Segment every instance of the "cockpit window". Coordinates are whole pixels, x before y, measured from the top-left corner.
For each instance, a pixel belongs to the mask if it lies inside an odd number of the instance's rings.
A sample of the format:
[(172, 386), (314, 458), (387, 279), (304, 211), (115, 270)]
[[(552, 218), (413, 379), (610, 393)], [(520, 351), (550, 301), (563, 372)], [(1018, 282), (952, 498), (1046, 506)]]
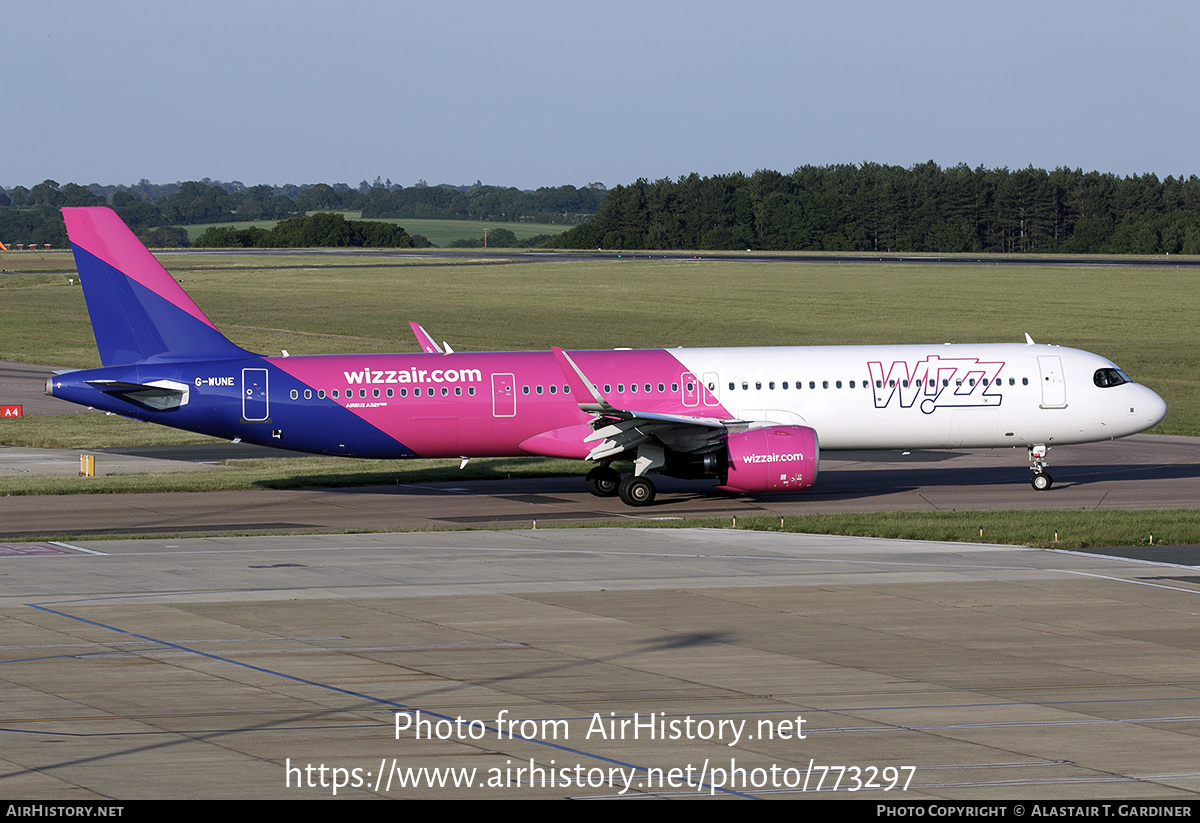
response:
[(1097, 370), (1094, 374), (1093, 380), (1096, 387), (1105, 388), (1118, 386), (1132, 381), (1124, 372), (1117, 368), (1103, 368)]

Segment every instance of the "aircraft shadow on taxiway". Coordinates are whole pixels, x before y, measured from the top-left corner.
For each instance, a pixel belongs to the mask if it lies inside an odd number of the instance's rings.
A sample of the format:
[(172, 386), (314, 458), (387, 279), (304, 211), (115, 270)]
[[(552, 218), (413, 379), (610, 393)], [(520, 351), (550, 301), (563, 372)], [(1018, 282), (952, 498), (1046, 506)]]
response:
[[(823, 499), (849, 499), (931, 488), (1028, 485), (1029, 474), (1020, 466), (972, 467), (909, 467), (893, 469), (833, 469), (822, 471), (817, 484), (804, 494)], [(1102, 464), (1056, 465), (1051, 467), (1055, 489), (1109, 482), (1149, 480), (1191, 480), (1200, 477), (1200, 465), (1194, 464)]]
[[(767, 502), (815, 500), (835, 501), (863, 499), (919, 490), (993, 486), (998, 487), (1028, 486), (1028, 470), (1022, 465), (960, 467), (906, 464), (892, 468), (823, 468), (817, 484), (809, 490), (794, 493), (742, 495), (712, 490), (709, 481), (659, 477), (660, 496), (645, 509), (666, 511), (683, 504), (744, 506), (759, 501)], [(361, 494), (406, 495), (430, 490), (488, 496), (533, 504), (578, 503), (577, 495), (602, 507), (606, 499), (586, 496), (581, 477), (548, 477), (496, 478), (453, 481), (421, 482), (399, 476), (396, 483), (362, 486), (327, 486), (326, 491), (350, 495)], [(1044, 494), (1054, 496), (1055, 490), (1108, 482), (1132, 482), (1150, 480), (1192, 480), (1200, 478), (1200, 464), (1160, 464), (1156, 463), (1060, 465), (1053, 467), (1054, 489)], [(291, 478), (288, 483), (320, 488), (333, 478), (329, 475), (313, 475), (308, 478)], [(1028, 488), (1032, 500), (1044, 501), (1046, 497)], [(960, 456), (947, 451), (947, 457)]]

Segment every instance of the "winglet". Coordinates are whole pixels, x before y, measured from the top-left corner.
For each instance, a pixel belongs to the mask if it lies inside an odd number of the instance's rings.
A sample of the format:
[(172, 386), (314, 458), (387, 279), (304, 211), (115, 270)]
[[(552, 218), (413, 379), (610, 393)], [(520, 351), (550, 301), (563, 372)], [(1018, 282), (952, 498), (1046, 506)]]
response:
[(423, 328), (419, 323), (414, 322), (410, 322), (410, 326), (415, 335), (419, 345), (425, 353), (443, 353), (442, 350), (429, 334)]
[[(581, 410), (590, 413), (600, 413), (617, 411), (603, 397), (595, 385), (591, 383), (574, 361), (560, 347), (552, 347), (552, 352), (570, 386), (573, 393), (580, 398), (578, 404)], [(582, 399), (588, 397), (592, 398), (592, 402)]]
[(1035, 342), (1029, 334), (1028, 332), (1025, 333), (1026, 345), (1035, 345)]

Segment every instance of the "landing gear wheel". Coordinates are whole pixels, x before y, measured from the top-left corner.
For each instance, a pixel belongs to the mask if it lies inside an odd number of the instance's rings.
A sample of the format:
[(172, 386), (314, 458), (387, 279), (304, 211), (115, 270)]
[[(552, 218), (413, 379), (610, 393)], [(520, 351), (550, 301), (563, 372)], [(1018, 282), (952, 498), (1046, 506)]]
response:
[(621, 479), (620, 474), (610, 466), (602, 465), (590, 470), (586, 476), (585, 483), (588, 492), (594, 496), (603, 497), (617, 496)]
[(1035, 490), (1042, 491), (1050, 489), (1053, 482), (1051, 475), (1045, 472), (1038, 472), (1033, 475), (1031, 482), (1032, 486)]
[(618, 492), (621, 501), (627, 505), (636, 507), (649, 505), (655, 499), (656, 491), (653, 483), (647, 477), (630, 475), (621, 480)]

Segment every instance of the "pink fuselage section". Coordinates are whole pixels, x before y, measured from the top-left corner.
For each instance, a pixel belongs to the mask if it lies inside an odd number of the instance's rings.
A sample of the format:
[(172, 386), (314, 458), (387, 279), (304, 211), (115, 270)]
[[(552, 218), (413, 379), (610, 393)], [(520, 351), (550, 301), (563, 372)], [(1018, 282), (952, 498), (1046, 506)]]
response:
[[(267, 358), (267, 362), (311, 388), (312, 399), (273, 398), (271, 403), (335, 403), (422, 457), (479, 456), (510, 456), (521, 452), (583, 458), (592, 448), (583, 439), (590, 431), (591, 415), (579, 409), (580, 396), (571, 390), (560, 366), (550, 352), (362, 355)], [(573, 352), (574, 360), (612, 405), (647, 412), (729, 418), (728, 413), (684, 366), (666, 350)], [(520, 444), (537, 436), (539, 442), (524, 449)]]

